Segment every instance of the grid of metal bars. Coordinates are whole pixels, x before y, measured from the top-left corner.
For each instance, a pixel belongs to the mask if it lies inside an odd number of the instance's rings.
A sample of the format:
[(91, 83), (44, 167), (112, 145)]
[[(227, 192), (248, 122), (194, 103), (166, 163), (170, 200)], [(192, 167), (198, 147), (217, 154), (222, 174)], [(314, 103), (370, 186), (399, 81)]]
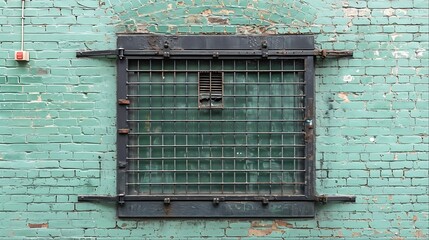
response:
[[(307, 184), (305, 125), (306, 96), (305, 89), (305, 58), (296, 57), (289, 59), (230, 60), (218, 60), (128, 59), (127, 78), (127, 97), (131, 103), (127, 108), (128, 124), (130, 128), (127, 146), (127, 160), (128, 164), (126, 184), (127, 195), (149, 196), (153, 195), (176, 196), (240, 196), (244, 195), (265, 196), (305, 195)], [(199, 103), (199, 77), (200, 73), (223, 73), (223, 85), (222, 108), (200, 108)]]

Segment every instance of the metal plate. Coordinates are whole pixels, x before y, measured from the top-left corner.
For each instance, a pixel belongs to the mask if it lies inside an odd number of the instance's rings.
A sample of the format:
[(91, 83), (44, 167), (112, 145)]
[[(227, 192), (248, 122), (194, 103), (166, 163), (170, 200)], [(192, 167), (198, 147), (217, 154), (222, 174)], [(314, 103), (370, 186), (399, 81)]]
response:
[(140, 202), (128, 201), (125, 204), (118, 207), (118, 217), (160, 217), (183, 218), (220, 218), (224, 217), (233, 218), (274, 218), (297, 217), (314, 217), (315, 211), (314, 202), (270, 202), (266, 205), (264, 205), (260, 202), (222, 202), (217, 205), (206, 201), (173, 201), (169, 204), (165, 204), (160, 201), (144, 201)]

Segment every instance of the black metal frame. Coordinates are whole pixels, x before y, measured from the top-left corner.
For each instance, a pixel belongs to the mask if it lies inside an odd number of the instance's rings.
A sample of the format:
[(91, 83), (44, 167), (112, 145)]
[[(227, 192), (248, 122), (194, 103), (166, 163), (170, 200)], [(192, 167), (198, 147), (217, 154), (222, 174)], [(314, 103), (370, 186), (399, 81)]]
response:
[[(150, 35), (118, 35), (118, 50), (106, 51), (78, 52), (77, 57), (90, 57), (104, 55), (117, 55), (117, 96), (118, 100), (117, 113), (117, 161), (118, 165), (117, 180), (117, 196), (104, 196), (104, 199), (118, 201), (118, 217), (313, 217), (315, 213), (314, 202), (325, 202), (329, 200), (354, 201), (354, 196), (315, 196), (315, 157), (314, 130), (315, 126), (314, 105), (314, 56), (349, 56), (353, 53), (349, 51), (320, 51), (314, 49), (314, 36), (306, 35), (246, 36), (225, 36), (221, 35), (203, 36), (172, 36)], [(297, 59), (304, 59), (306, 70), (304, 74), (305, 84), (305, 117), (304, 121), (305, 141), (305, 180), (306, 186), (304, 195), (267, 196), (237, 195), (184, 195), (180, 196), (152, 195), (128, 195), (126, 188), (128, 163), (127, 158), (128, 154), (127, 145), (130, 132), (128, 122), (128, 109), (130, 101), (127, 97), (127, 84), (128, 80), (127, 69), (129, 59)], [(103, 196), (90, 196), (80, 196), (81, 201), (103, 200)]]

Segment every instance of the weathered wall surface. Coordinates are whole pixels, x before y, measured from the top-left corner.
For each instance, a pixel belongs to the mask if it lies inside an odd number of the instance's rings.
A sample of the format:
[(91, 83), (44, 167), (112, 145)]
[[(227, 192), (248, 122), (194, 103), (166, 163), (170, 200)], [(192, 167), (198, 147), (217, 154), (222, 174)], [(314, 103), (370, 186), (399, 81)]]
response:
[[(308, 0), (273, 1), (250, 0), (116, 1), (106, 0), (26, 1), (26, 49), (30, 50), (31, 60), (27, 65), (13, 61), (14, 51), (20, 48), (20, 1), (0, 0), (0, 239), (140, 239), (144, 237), (151, 239), (198, 239), (202, 237), (210, 239), (250, 239), (257, 238), (314, 239), (319, 237), (352, 239), (425, 239), (429, 236), (428, 215), (428, 142), (429, 93), (428, 76), (428, 0), (394, 0), (360, 1)], [(124, 221), (115, 218), (115, 206), (107, 204), (77, 203), (78, 194), (115, 194), (115, 101), (115, 61), (111, 59), (76, 59), (76, 50), (114, 49), (116, 32), (134, 32), (180, 34), (206, 33), (229, 34), (263, 34), (306, 33), (315, 34), (318, 48), (355, 50), (354, 59), (319, 60), (317, 66), (317, 189), (320, 194), (357, 194), (357, 203), (336, 203), (319, 206), (316, 219), (240, 220), (164, 220)]]

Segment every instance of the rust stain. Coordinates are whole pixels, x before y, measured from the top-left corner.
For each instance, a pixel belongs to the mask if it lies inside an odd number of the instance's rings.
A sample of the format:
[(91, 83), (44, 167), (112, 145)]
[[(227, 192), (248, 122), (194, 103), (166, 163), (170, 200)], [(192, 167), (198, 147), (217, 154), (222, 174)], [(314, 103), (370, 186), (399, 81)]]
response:
[(343, 102), (347, 103), (350, 102), (349, 97), (348, 99), (348, 94), (344, 92), (342, 92), (338, 94), (338, 97), (342, 99), (343, 101)]
[(418, 219), (418, 218), (415, 214), (413, 217), (413, 222), (415, 223)]
[(352, 232), (352, 236), (354, 237), (358, 237), (362, 235), (361, 234), (360, 232)]
[(393, 237), (392, 240), (405, 240), (405, 238), (401, 237)]
[(48, 228), (49, 224), (48, 226), (48, 223), (45, 223), (35, 224), (29, 223), (28, 226), (30, 228)]

